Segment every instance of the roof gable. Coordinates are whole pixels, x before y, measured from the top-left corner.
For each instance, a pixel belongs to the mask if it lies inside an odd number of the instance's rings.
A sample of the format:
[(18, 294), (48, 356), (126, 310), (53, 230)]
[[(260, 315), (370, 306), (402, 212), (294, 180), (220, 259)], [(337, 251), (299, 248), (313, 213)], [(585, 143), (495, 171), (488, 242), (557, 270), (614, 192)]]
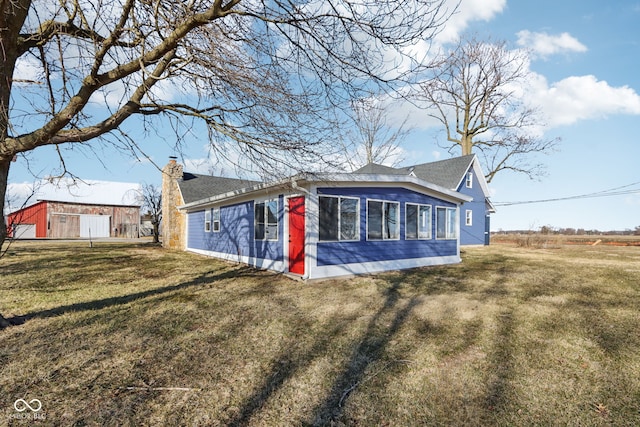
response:
[(440, 186), (454, 190), (458, 189), (460, 183), (464, 178), (476, 155), (473, 154), (434, 162), (420, 164), (413, 166), (404, 168), (408, 173), (412, 172), (417, 177)]

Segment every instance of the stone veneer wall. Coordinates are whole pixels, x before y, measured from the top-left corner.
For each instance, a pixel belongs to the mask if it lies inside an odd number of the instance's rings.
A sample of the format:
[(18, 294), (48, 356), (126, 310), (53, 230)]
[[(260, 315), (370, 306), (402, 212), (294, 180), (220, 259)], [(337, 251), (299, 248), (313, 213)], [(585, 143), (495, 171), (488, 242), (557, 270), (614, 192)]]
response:
[(178, 180), (183, 179), (183, 166), (179, 164), (172, 158), (162, 171), (163, 175), (162, 186), (162, 244), (164, 248), (179, 249), (186, 249), (185, 234), (185, 214), (178, 211), (176, 207), (184, 204), (178, 185)]

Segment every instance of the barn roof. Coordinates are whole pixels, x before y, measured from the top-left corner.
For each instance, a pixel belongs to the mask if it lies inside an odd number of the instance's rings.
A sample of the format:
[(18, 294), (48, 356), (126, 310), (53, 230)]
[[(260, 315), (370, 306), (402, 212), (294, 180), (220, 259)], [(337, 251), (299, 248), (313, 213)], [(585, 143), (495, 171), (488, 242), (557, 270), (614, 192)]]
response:
[(23, 207), (27, 207), (41, 201), (47, 201), (98, 205), (121, 206), (141, 206), (140, 197), (141, 185), (137, 183), (115, 182), (110, 181), (61, 179), (53, 180), (43, 179), (34, 183), (13, 184), (11, 190), (16, 199), (12, 206), (8, 206), (8, 212), (16, 211)]

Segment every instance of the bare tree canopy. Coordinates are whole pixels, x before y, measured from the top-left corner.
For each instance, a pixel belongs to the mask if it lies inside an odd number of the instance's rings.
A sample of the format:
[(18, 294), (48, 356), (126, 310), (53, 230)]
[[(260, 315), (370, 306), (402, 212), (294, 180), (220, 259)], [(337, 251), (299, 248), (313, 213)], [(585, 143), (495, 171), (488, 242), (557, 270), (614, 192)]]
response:
[(346, 139), (344, 147), (345, 163), (350, 170), (356, 170), (369, 163), (383, 164), (394, 167), (403, 161), (401, 143), (412, 130), (406, 125), (407, 119), (399, 126), (392, 125), (388, 120), (390, 105), (385, 105), (380, 99), (369, 98), (352, 101), (352, 113), (353, 127), (346, 132)]
[(475, 152), (484, 160), (487, 182), (491, 181), (498, 172), (508, 170), (523, 173), (532, 178), (541, 173), (543, 165), (531, 163), (531, 154), (538, 152), (547, 152), (553, 149), (558, 140), (542, 138), (540, 129), (545, 125), (538, 111), (530, 106), (522, 96), (529, 75), (527, 53), (520, 50), (509, 50), (504, 42), (485, 42), (472, 37), (462, 38), (454, 49), (441, 55), (433, 76), (422, 84), (421, 96), (428, 102), (430, 115), (441, 123), (446, 131), (449, 149), (460, 149), (463, 156)]
[(151, 222), (152, 227), (153, 243), (159, 243), (160, 229), (159, 229), (162, 218), (162, 190), (161, 186), (158, 186), (144, 182), (141, 186), (141, 190), (138, 196), (144, 215), (148, 216), (150, 222)]
[[(57, 147), (62, 176), (67, 172), (63, 156), (65, 146), (91, 146), (96, 138), (137, 155), (145, 155), (138, 142), (119, 129), (125, 120), (135, 115), (146, 128), (153, 129), (159, 119), (176, 129), (176, 140), (180, 142), (180, 128), (188, 129), (196, 120), (206, 124), (213, 151), (223, 157), (233, 155), (263, 164), (288, 161), (293, 166), (318, 154), (333, 141), (338, 107), (347, 108), (351, 99), (379, 91), (390, 92), (415, 78), (426, 65), (427, 53), (415, 48), (429, 42), (451, 12), (443, 6), (444, 0), (341, 0), (300, 2), (275, 0), (160, 0), (0, 0), (0, 203), (3, 203), (11, 161), (17, 155), (47, 145)], [(5, 226), (0, 227), (0, 243), (5, 240)]]
[[(289, 0), (0, 0), (0, 211), (4, 211), (4, 203), (11, 162), (19, 153), (29, 153), (41, 146), (54, 146), (59, 154), (60, 175), (68, 174), (63, 155), (66, 146), (93, 147), (96, 141), (104, 141), (135, 155), (147, 156), (137, 140), (120, 129), (124, 121), (135, 115), (146, 129), (152, 129), (160, 123), (174, 127), (178, 144), (183, 131), (197, 121), (205, 123), (212, 149), (220, 156), (241, 156), (245, 160), (263, 164), (275, 162), (294, 167), (315, 156), (334, 141), (338, 108), (350, 106), (348, 100), (380, 91), (389, 93), (418, 76), (428, 55), (420, 49), (436, 34), (451, 12), (443, 6), (446, 0), (312, 0), (305, 2)], [(7, 232), (4, 217), (0, 225), (0, 247), (4, 242)], [(0, 327), (8, 323), (0, 314)]]

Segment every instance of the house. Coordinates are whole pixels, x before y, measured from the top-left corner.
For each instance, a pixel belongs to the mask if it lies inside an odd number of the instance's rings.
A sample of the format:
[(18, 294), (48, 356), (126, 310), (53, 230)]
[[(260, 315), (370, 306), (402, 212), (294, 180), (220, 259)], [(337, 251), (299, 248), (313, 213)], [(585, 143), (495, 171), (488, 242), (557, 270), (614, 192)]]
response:
[(259, 184), (255, 181), (220, 177), (183, 172), (183, 166), (177, 163), (175, 157), (171, 157), (169, 163), (163, 168), (162, 191), (162, 222), (161, 231), (163, 247), (186, 250), (186, 215), (177, 207), (216, 195)]
[[(423, 165), (412, 170), (370, 165), (354, 173), (322, 174), (300, 174), (283, 180), (267, 183), (184, 173), (173, 158), (163, 171), (163, 245), (298, 276), (307, 280), (460, 262), (460, 217), (474, 197), (457, 190), (458, 186), (436, 184), (423, 178)], [(477, 175), (473, 158), (465, 159), (469, 171)], [(472, 191), (474, 183), (479, 186), (481, 172), (478, 177), (469, 176)], [(486, 207), (484, 195), (481, 206)]]
[(90, 181), (75, 184), (71, 187), (63, 186), (55, 186), (50, 183), (40, 185), (35, 195), (36, 202), (12, 212), (7, 216), (8, 236), (16, 239), (39, 238), (83, 238), (124, 237), (135, 238), (139, 237), (140, 219), (140, 204), (136, 201), (140, 185), (125, 183), (116, 183), (101, 181)]
[(460, 193), (472, 197), (473, 201), (465, 203), (461, 211), (460, 220), (460, 245), (490, 245), (490, 214), (496, 211), (490, 201), (488, 186), (478, 158), (474, 154), (433, 162), (398, 168), (392, 168), (380, 165), (371, 164), (362, 168), (354, 173), (381, 173), (405, 175), (411, 175), (429, 182)]

